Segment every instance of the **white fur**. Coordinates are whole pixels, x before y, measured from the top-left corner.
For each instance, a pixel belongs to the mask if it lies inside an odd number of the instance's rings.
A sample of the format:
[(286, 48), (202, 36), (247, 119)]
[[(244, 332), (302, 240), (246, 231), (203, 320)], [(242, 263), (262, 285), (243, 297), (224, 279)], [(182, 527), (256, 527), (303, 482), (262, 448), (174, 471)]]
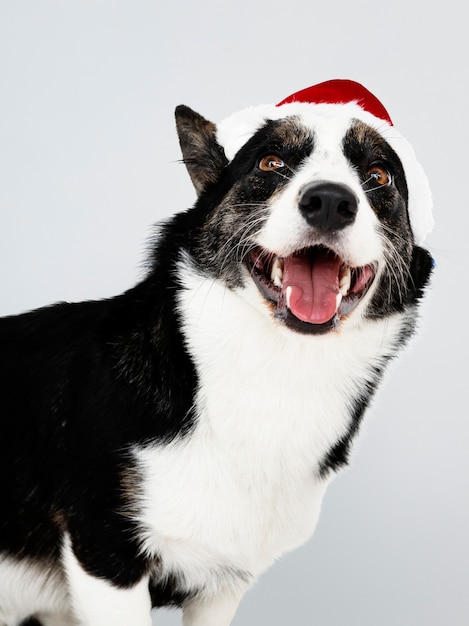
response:
[(32, 614), (40, 616), (45, 626), (52, 626), (52, 624), (71, 624), (70, 619), (67, 589), (63, 579), (31, 561), (25, 560), (18, 561), (12, 558), (0, 557), (0, 625), (15, 626)]
[(184, 606), (183, 619), (183, 626), (226, 626), (230, 624), (243, 593), (230, 591), (222, 594), (220, 593), (213, 597), (202, 597), (196, 598), (189, 602)]
[(74, 555), (70, 545), (70, 541), (66, 538), (63, 553), (63, 559), (73, 610), (80, 623), (87, 626), (130, 626), (151, 626), (151, 604), (148, 589), (148, 577), (143, 578), (138, 584), (129, 589), (121, 589), (113, 586), (104, 580), (89, 575), (81, 566)]
[(74, 555), (68, 537), (65, 538), (63, 554), (64, 575), (58, 572), (54, 574), (32, 562), (4, 558), (0, 559), (0, 625), (16, 626), (24, 619), (32, 615), (38, 617), (44, 626), (106, 626), (110, 624), (114, 626), (151, 626), (151, 605), (148, 587), (148, 577), (141, 580), (139, 584), (129, 589), (119, 589), (105, 581), (90, 575), (84, 571)]
[[(368, 322), (365, 337), (354, 327), (322, 336), (307, 337), (295, 333), (272, 321), (260, 294), (254, 307), (257, 289), (227, 290), (220, 282), (209, 280), (188, 269), (185, 262), (179, 268), (183, 285), (180, 300), (187, 346), (198, 367), (200, 387), (196, 402), (197, 426), (190, 436), (167, 445), (156, 445), (136, 450), (135, 455), (144, 474), (143, 504), (138, 519), (146, 529), (145, 548), (148, 553), (158, 554), (167, 573), (184, 571), (187, 585), (206, 586), (206, 597), (243, 587), (243, 575), (252, 581), (279, 556), (306, 541), (315, 529), (326, 484), (318, 475), (319, 464), (326, 452), (348, 428), (347, 409), (351, 392), (355, 394), (372, 377), (367, 364), (391, 352), (400, 324), (397, 318), (379, 322)], [(227, 569), (234, 577), (229, 580), (222, 573)]]

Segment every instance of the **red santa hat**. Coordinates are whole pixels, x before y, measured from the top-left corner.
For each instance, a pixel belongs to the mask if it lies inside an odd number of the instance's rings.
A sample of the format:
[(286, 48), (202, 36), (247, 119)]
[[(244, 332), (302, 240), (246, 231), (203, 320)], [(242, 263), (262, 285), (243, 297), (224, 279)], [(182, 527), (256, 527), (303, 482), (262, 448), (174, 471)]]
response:
[(428, 181), (411, 145), (396, 129), (389, 114), (381, 102), (367, 89), (355, 81), (340, 79), (334, 79), (312, 86), (297, 92), (284, 99), (276, 105), (263, 105), (248, 108), (231, 116), (219, 124), (217, 134), (218, 140), (225, 150), (227, 157), (230, 161), (245, 142), (269, 119), (279, 119), (291, 115), (300, 114), (313, 107), (318, 114), (327, 115), (334, 113), (343, 116), (360, 119), (376, 129), (386, 140), (399, 156), (405, 172), (409, 194), (409, 215), (416, 243), (421, 244), (433, 226), (432, 199)]
[(276, 105), (279, 107), (289, 103), (296, 102), (310, 103), (317, 104), (321, 103), (334, 104), (343, 104), (354, 102), (376, 117), (385, 121), (392, 127), (393, 123), (387, 111), (379, 100), (368, 90), (360, 84), (354, 81), (343, 79), (333, 79), (307, 88), (297, 92), (289, 96)]

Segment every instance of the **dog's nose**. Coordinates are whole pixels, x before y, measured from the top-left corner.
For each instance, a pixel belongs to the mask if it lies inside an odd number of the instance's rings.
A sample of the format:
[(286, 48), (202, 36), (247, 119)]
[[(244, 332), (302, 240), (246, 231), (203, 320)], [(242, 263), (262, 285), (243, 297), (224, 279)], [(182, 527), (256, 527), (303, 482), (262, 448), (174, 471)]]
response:
[(301, 213), (309, 225), (316, 227), (324, 231), (328, 231), (339, 230), (353, 223), (355, 219), (358, 209), (358, 203), (357, 198), (354, 193), (350, 188), (343, 184), (324, 181), (320, 181), (306, 185), (301, 192), (298, 203), (299, 209)]

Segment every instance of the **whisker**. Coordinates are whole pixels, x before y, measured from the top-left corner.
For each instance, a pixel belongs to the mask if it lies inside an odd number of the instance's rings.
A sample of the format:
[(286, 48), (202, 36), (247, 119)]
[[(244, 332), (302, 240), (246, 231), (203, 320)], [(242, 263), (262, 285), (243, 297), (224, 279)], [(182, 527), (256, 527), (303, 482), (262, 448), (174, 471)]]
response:
[(293, 174), (295, 174), (295, 170), (290, 166), (286, 163), (284, 163), (285, 167)]
[(361, 186), (363, 186), (370, 181), (374, 179), (374, 178), (375, 177), (371, 176), (365, 180), (361, 183)]
[(405, 294), (405, 289), (410, 273), (410, 271), (403, 259), (396, 246), (386, 234), (386, 230), (389, 232), (394, 232), (383, 224), (383, 231), (381, 235), (384, 244), (383, 248), (386, 262), (386, 270), (388, 285), (388, 303), (391, 303), (392, 295), (392, 283), (394, 283), (397, 289), (400, 300), (403, 301)]
[(254, 249), (257, 245), (255, 241), (252, 238), (254, 231), (257, 226), (257, 222), (252, 224), (244, 230), (238, 242), (235, 243), (224, 255), (224, 259), (222, 265), (222, 269), (225, 267), (233, 253), (236, 253), (236, 260), (243, 261), (252, 249)]
[[(218, 252), (218, 254), (223, 253), (226, 248), (239, 233), (243, 231), (243, 235), (239, 238), (241, 242), (244, 238), (246, 233), (252, 230), (256, 226), (263, 221), (264, 217), (263, 213), (258, 212), (251, 216), (248, 222), (240, 225), (225, 242)], [(262, 205), (262, 208), (265, 208), (265, 205)]]
[[(252, 238), (258, 227), (265, 220), (264, 211), (268, 205), (259, 203), (255, 212), (250, 217), (249, 221), (243, 224), (232, 233), (217, 252), (217, 258), (223, 257), (220, 267), (220, 271), (223, 271), (235, 252), (236, 260), (243, 261), (246, 256), (257, 244)], [(245, 207), (255, 205), (251, 204), (237, 205)]]
[(292, 176), (288, 176), (285, 174), (277, 170), (273, 170), (274, 174), (275, 173), (286, 180), (290, 181), (291, 179), (292, 181)]
[[(390, 176), (388, 182), (385, 184), (379, 184), (379, 185), (367, 190), (363, 190), (365, 194), (369, 193), (376, 190), (384, 187), (389, 186), (392, 184), (393, 180), (392, 176)], [(361, 183), (362, 187), (368, 183), (373, 180), (375, 181), (379, 179), (379, 175), (372, 173), (368, 178)]]

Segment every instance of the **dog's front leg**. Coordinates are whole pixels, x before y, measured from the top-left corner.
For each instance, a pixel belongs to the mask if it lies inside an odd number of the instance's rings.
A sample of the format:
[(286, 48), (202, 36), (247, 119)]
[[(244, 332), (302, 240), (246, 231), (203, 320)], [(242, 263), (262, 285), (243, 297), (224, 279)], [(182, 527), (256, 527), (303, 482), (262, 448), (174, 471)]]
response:
[(75, 556), (70, 545), (66, 545), (64, 550), (63, 559), (73, 613), (81, 626), (151, 626), (151, 601), (148, 587), (149, 581), (147, 575), (133, 586), (125, 589), (116, 587), (107, 581), (88, 574), (83, 568)]
[(194, 598), (186, 603), (183, 608), (183, 626), (229, 626), (234, 616), (245, 590), (233, 590), (222, 592), (208, 598), (202, 596)]

